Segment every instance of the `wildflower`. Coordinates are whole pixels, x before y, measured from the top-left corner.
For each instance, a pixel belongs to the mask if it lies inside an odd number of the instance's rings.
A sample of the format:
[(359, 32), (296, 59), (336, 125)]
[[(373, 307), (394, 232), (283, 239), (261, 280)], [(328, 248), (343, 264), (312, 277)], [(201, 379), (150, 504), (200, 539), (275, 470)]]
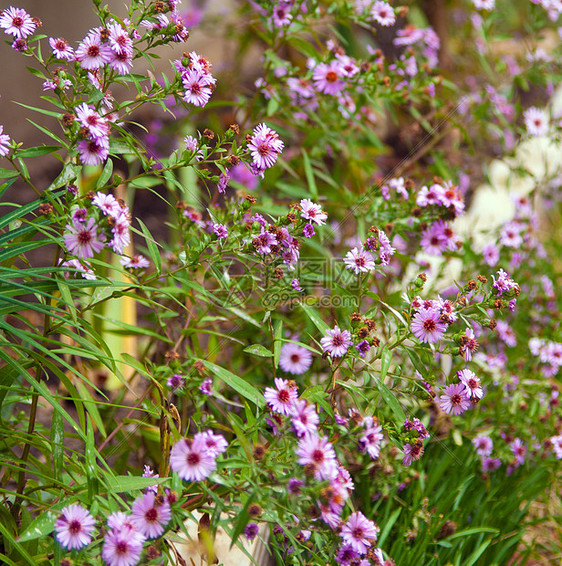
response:
[(499, 250), (497, 246), (492, 243), (488, 243), (483, 247), (482, 252), (483, 257), (485, 262), (490, 266), (495, 266), (499, 259)]
[(149, 492), (142, 495), (133, 502), (131, 510), (131, 514), (132, 520), (139, 532), (147, 538), (156, 538), (160, 536), (164, 533), (165, 527), (171, 518), (171, 510), (169, 502), (164, 498), (159, 498), (154, 492)]
[(292, 418), (292, 425), (298, 437), (302, 437), (316, 431), (319, 420), (318, 414), (312, 404), (303, 399), (297, 399), (294, 403), (290, 411), (290, 414)]
[(494, 9), (495, 5), (495, 0), (473, 0), (473, 3), (476, 9), (481, 10), (485, 10), (490, 11)]
[(394, 11), (392, 7), (386, 2), (382, 0), (377, 0), (371, 10), (371, 15), (381, 26), (388, 27), (394, 25), (396, 19)]
[(378, 229), (378, 238), (380, 247), (379, 254), (380, 259), (383, 266), (389, 265), (390, 259), (394, 254), (396, 250), (392, 247), (388, 238), (384, 232)]
[(205, 446), (205, 438), (198, 437), (191, 440), (185, 439), (180, 440), (172, 447), (170, 457), (170, 465), (172, 470), (177, 473), (183, 479), (187, 481), (201, 481), (208, 477), (216, 468), (216, 459), (211, 451)]
[[(147, 478), (159, 478), (159, 474), (155, 474), (152, 469), (148, 465), (144, 465), (144, 470), (142, 476), (142, 477)], [(157, 483), (153, 485), (149, 486), (146, 489), (155, 493), (157, 493), (158, 487)]]
[(362, 341), (355, 345), (355, 347), (361, 357), (364, 357), (369, 350), (371, 346), (367, 340), (362, 340)]
[(208, 431), (198, 433), (194, 436), (194, 440), (202, 439), (206, 448), (208, 449), (212, 456), (216, 458), (219, 455), (223, 453), (227, 450), (228, 444), (226, 440), (222, 435), (213, 433), (213, 432), (208, 430)]
[(288, 490), (290, 494), (297, 495), (301, 493), (301, 488), (305, 486), (303, 481), (296, 478), (290, 478), (289, 482), (288, 483)]
[(424, 447), (422, 439), (417, 439), (413, 444), (407, 443), (403, 448), (404, 457), (401, 464), (409, 466), (413, 461), (419, 460), (422, 456), (424, 452)]
[(49, 38), (49, 43), (52, 49), (53, 53), (57, 59), (61, 59), (69, 61), (73, 60), (75, 56), (74, 51), (67, 41), (62, 38), (53, 38)]
[(345, 543), (350, 545), (355, 551), (362, 555), (366, 553), (370, 546), (376, 541), (378, 529), (374, 522), (367, 519), (361, 512), (357, 511), (350, 515), (347, 521), (343, 526), (340, 532), (340, 536)]
[(117, 75), (124, 75), (129, 73), (132, 67), (133, 63), (132, 55), (125, 52), (119, 53), (112, 52), (111, 58), (109, 62), (109, 67), (116, 71)]
[(320, 205), (314, 203), (308, 199), (303, 199), (300, 201), (301, 213), (301, 217), (305, 219), (315, 223), (319, 225), (324, 225), (327, 218), (327, 213), (323, 212)]
[(174, 390), (183, 388), (185, 384), (186, 380), (187, 379), (179, 374), (174, 374), (169, 378), (168, 379), (166, 384), (170, 389)]
[(361, 555), (349, 544), (342, 544), (336, 555), (335, 559), (337, 563), (343, 566), (347, 566), (351, 564), (355, 564)]
[(410, 326), (413, 333), (420, 342), (434, 343), (439, 341), (443, 335), (446, 329), (446, 325), (440, 320), (440, 313), (435, 309), (428, 309), (422, 308), (414, 316)]
[(491, 439), (487, 436), (478, 436), (473, 439), (472, 442), (476, 449), (477, 454), (483, 457), (488, 456), (492, 453), (493, 447), (493, 443)]
[(130, 234), (129, 230), (130, 224), (128, 209), (122, 209), (120, 213), (116, 218), (112, 228), (113, 238), (109, 244), (117, 254), (122, 254), (125, 247), (129, 245), (130, 241)]
[(443, 223), (439, 222), (435, 222), (424, 231), (423, 231), (420, 245), (424, 252), (433, 255), (442, 255), (443, 251), (447, 250), (448, 246), (448, 242), (443, 230)]
[(275, 378), (274, 382), (275, 382), (276, 389), (266, 387), (264, 395), (265, 399), (275, 412), (286, 415), (290, 414), (293, 405), (298, 397), (297, 388), (291, 384), (286, 380), (279, 378)]
[(375, 263), (371, 254), (362, 247), (355, 247), (347, 253), (344, 262), (347, 268), (353, 271), (357, 274), (370, 272), (375, 270)]
[(282, 152), (284, 145), (277, 133), (263, 123), (255, 128), (248, 144), (248, 148), (252, 156), (253, 162), (256, 167), (260, 172), (274, 165), (278, 156)]
[(79, 122), (86, 128), (88, 129), (90, 135), (94, 140), (103, 139), (108, 135), (109, 129), (107, 120), (104, 118), (91, 107), (84, 103), (75, 108), (76, 117)]
[(465, 361), (472, 361), (472, 354), (478, 350), (479, 344), (475, 336), (473, 328), (467, 328), (463, 338), (461, 338), (461, 343), (460, 352), (463, 356)]
[[(89, 263), (85, 262), (81, 262), (76, 259), (72, 259), (65, 261), (58, 264), (62, 267), (69, 267), (74, 269), (82, 275), (82, 277), (88, 280), (95, 280), (96, 276)], [(65, 273), (65, 277), (69, 278), (69, 273)]]
[(63, 547), (70, 550), (75, 549), (79, 549), (87, 545), (91, 542), (92, 537), (91, 535), (95, 526), (95, 520), (88, 511), (78, 504), (72, 504), (63, 508), (61, 514), (57, 519), (55, 523), (56, 538)]
[(300, 439), (296, 451), (298, 458), (298, 463), (304, 466), (310, 465), (317, 480), (329, 480), (334, 478), (337, 474), (336, 455), (334, 450), (327, 437), (320, 437), (315, 433), (311, 433)]
[(187, 102), (199, 107), (202, 107), (206, 105), (213, 91), (213, 87), (216, 81), (211, 75), (200, 70), (194, 69), (185, 69), (182, 75), (182, 82), (185, 89), (183, 99)]
[(207, 379), (202, 382), (202, 383), (199, 388), (199, 389), (203, 394), (208, 395), (212, 395), (212, 381), (211, 379)]
[(0, 28), (4, 29), (6, 34), (12, 35), (17, 39), (25, 39), (34, 32), (37, 25), (31, 16), (23, 9), (19, 8), (9, 7), (1, 12), (0, 17)]
[(326, 63), (319, 63), (314, 69), (312, 79), (313, 79), (316, 90), (322, 93), (330, 95), (334, 95), (340, 92), (345, 88), (346, 84), (341, 78), (343, 74), (341, 66), (338, 61), (334, 60), (328, 64)]
[(375, 425), (372, 418), (365, 421), (365, 431), (359, 439), (360, 450), (369, 454), (369, 455), (373, 460), (378, 458), (380, 454), (380, 450), (384, 436), (383, 437), (382, 428), (380, 425)]
[(140, 269), (149, 267), (150, 264), (146, 258), (140, 254), (137, 254), (132, 257), (121, 257), (120, 262), (125, 268), (134, 269)]
[(282, 346), (280, 354), (279, 363), (280, 367), (286, 372), (296, 375), (301, 374), (307, 371), (312, 363), (312, 356), (309, 350), (306, 348), (297, 344), (287, 343)]
[(466, 395), (470, 398), (477, 399), (481, 399), (483, 395), (483, 392), (480, 380), (470, 369), (464, 369), (458, 372), (457, 371), (457, 376), (461, 382), (465, 387), (465, 391)]
[(337, 325), (332, 329), (327, 331), (327, 335), (322, 338), (320, 342), (323, 350), (333, 357), (343, 357), (352, 343), (350, 332), (346, 330), (341, 331)]
[(263, 229), (262, 229), (261, 233), (251, 242), (255, 248), (257, 253), (266, 255), (272, 252), (271, 246), (277, 244), (277, 239), (275, 235)]
[(523, 116), (526, 128), (528, 133), (533, 136), (543, 136), (548, 133), (549, 123), (548, 115), (546, 111), (534, 107), (530, 107), (524, 112)]
[(453, 384), (444, 388), (443, 393), (440, 397), (439, 405), (445, 413), (459, 415), (469, 408), (470, 404), (469, 398), (466, 392), (466, 386), (462, 383), (456, 383), (458, 384)]
[(78, 149), (80, 153), (80, 158), (83, 164), (88, 165), (98, 165), (104, 162), (107, 158), (109, 154), (109, 142), (108, 138), (100, 138), (96, 139), (82, 140), (78, 142)]
[(315, 234), (314, 228), (312, 224), (308, 222), (303, 228), (303, 235), (307, 238), (312, 238)]
[(133, 42), (124, 28), (120, 25), (116, 23), (110, 23), (107, 27), (109, 34), (108, 40), (110, 48), (118, 55), (125, 54), (129, 56), (133, 56)]
[(198, 149), (198, 142), (196, 138), (190, 135), (189, 135), (184, 138), (184, 145), (185, 149), (189, 151), (194, 152), (196, 160), (201, 161), (204, 157), (202, 150)]
[(8, 154), (10, 150), (9, 145), (10, 139), (9, 135), (5, 134), (3, 134), (3, 125), (0, 125), (0, 157), (4, 157)]
[(526, 447), (520, 438), (515, 438), (510, 444), (511, 451), (515, 457), (516, 461), (516, 467), (524, 464), (527, 451)]
[(106, 45), (102, 43), (99, 34), (91, 33), (85, 37), (76, 50), (76, 60), (80, 62), (82, 68), (92, 71), (98, 69), (112, 60), (113, 56), (112, 50)]
[(246, 525), (244, 532), (245, 536), (248, 541), (252, 541), (259, 533), (259, 529), (258, 525), (252, 522), (251, 522)]
[(483, 457), (482, 460), (482, 469), (483, 473), (494, 471), (500, 467), (501, 465), (501, 460), (498, 458)]
[(132, 524), (126, 523), (117, 528), (113, 528), (108, 531), (104, 539), (104, 544), (102, 549), (101, 556), (108, 566), (135, 566), (138, 562), (143, 549), (145, 538)]
[(553, 450), (555, 455), (557, 459), (562, 459), (562, 435), (557, 435), (559, 436), (554, 436), (549, 439), (552, 445)]
[(227, 227), (223, 224), (213, 224), (213, 231), (217, 236), (220, 239), (226, 239), (228, 235), (228, 231)]
[(66, 225), (66, 232), (63, 236), (64, 242), (68, 252), (82, 259), (93, 257), (95, 253), (101, 251), (105, 246), (103, 234), (98, 235), (96, 222), (94, 218), (90, 218), (86, 223), (78, 223)]

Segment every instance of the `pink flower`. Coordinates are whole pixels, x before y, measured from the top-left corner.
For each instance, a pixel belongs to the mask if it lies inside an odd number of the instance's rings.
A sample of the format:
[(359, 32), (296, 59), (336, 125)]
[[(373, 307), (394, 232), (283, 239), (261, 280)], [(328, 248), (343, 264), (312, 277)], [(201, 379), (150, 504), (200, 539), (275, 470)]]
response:
[(308, 199), (303, 199), (300, 201), (301, 213), (301, 217), (308, 221), (313, 222), (319, 225), (324, 225), (327, 219), (327, 214), (323, 212), (320, 205), (314, 203)]
[(483, 247), (482, 252), (483, 257), (485, 262), (490, 266), (494, 266), (498, 261), (500, 256), (498, 247), (493, 243), (488, 243)]
[(162, 535), (168, 522), (171, 520), (171, 510), (169, 502), (164, 497), (161, 502), (156, 499), (156, 494), (151, 491), (142, 495), (133, 502), (131, 510), (131, 519), (140, 533), (148, 539), (156, 538)]
[(353, 271), (357, 274), (371, 272), (375, 270), (375, 263), (371, 254), (362, 247), (355, 247), (347, 253), (344, 262), (347, 268)]
[(82, 68), (89, 70), (95, 70), (110, 62), (113, 57), (113, 51), (106, 45), (102, 43), (98, 33), (91, 33), (85, 37), (76, 50), (76, 58), (81, 64)]
[(95, 520), (88, 511), (78, 504), (72, 504), (63, 508), (61, 514), (57, 519), (55, 525), (56, 537), (59, 543), (65, 548), (70, 550), (75, 549), (79, 549), (87, 545), (91, 542), (92, 537), (91, 535), (95, 526)]
[(98, 165), (104, 162), (107, 158), (109, 154), (109, 138), (97, 138), (99, 139), (82, 140), (78, 142), (78, 149), (80, 153), (80, 158), (83, 164), (88, 165)]
[(63, 236), (65, 244), (69, 253), (76, 255), (79, 259), (83, 259), (93, 257), (95, 253), (101, 251), (105, 246), (103, 234), (98, 235), (96, 222), (94, 218), (90, 218), (86, 223), (77, 223), (66, 225), (66, 232)]
[(202, 107), (206, 105), (213, 91), (213, 87), (216, 81), (211, 75), (200, 70), (194, 69), (186, 69), (182, 74), (182, 82), (185, 89), (183, 99), (187, 102), (199, 107)]
[(108, 531), (104, 539), (104, 543), (101, 554), (102, 558), (108, 566), (134, 566), (138, 564), (145, 540), (145, 538), (129, 520), (113, 520), (112, 522), (119, 525)]
[(121, 265), (126, 268), (133, 269), (140, 269), (149, 267), (149, 263), (147, 259), (143, 256), (139, 254), (135, 254), (132, 258), (128, 257), (122, 257), (120, 260)]
[(414, 316), (410, 326), (413, 333), (420, 342), (435, 343), (441, 339), (446, 329), (446, 325), (440, 320), (440, 313), (435, 309), (420, 309)]
[(343, 526), (340, 532), (340, 536), (344, 543), (348, 544), (357, 552), (362, 555), (366, 553), (369, 548), (377, 539), (378, 528), (373, 521), (369, 520), (360, 512), (356, 511), (350, 515), (347, 521)]
[(17, 39), (25, 39), (34, 32), (36, 28), (36, 24), (31, 16), (24, 10), (20, 8), (9, 7), (1, 12), (0, 17), (0, 28), (4, 29), (6, 34), (12, 35)]
[(286, 372), (296, 375), (302, 374), (307, 371), (312, 363), (312, 356), (309, 350), (297, 344), (291, 343), (287, 343), (282, 346), (280, 354), (279, 363), (280, 367)]
[(524, 112), (523, 116), (526, 128), (528, 133), (533, 136), (543, 136), (548, 133), (549, 125), (549, 119), (546, 111), (535, 107), (530, 107)]
[(192, 440), (184, 439), (180, 440), (172, 447), (170, 457), (170, 464), (171, 468), (174, 472), (178, 473), (179, 477), (187, 481), (201, 481), (208, 477), (216, 468), (216, 459), (212, 451), (207, 448), (204, 437), (198, 436)]
[(10, 139), (9, 135), (5, 134), (3, 134), (3, 125), (0, 125), (0, 157), (4, 157), (8, 154), (10, 150), (9, 145)]
[(319, 421), (318, 415), (313, 405), (304, 399), (297, 399), (294, 403), (290, 410), (290, 414), (292, 418), (292, 425), (297, 436), (300, 437), (316, 432)]
[(483, 395), (483, 392), (480, 380), (475, 373), (468, 369), (464, 369), (458, 372), (457, 371), (457, 376), (462, 383), (465, 387), (466, 395), (470, 398), (481, 399)]
[(53, 51), (53, 53), (57, 59), (61, 59), (69, 61), (73, 60), (75, 56), (74, 51), (67, 41), (62, 38), (49, 38), (49, 43)]
[(478, 436), (473, 439), (472, 442), (476, 449), (477, 454), (481, 456), (481, 457), (488, 456), (492, 453), (493, 447), (493, 443), (491, 439), (487, 436)]
[(467, 396), (465, 385), (462, 383), (457, 383), (444, 388), (443, 393), (440, 397), (439, 405), (445, 413), (458, 415), (464, 412), (471, 405), (468, 395)]
[(396, 19), (394, 11), (392, 7), (386, 2), (382, 0), (377, 0), (371, 10), (371, 15), (381, 26), (388, 27), (394, 25)]
[(380, 450), (384, 436), (383, 437), (382, 428), (380, 425), (375, 425), (372, 418), (364, 420), (365, 427), (365, 431), (359, 439), (360, 450), (369, 454), (372, 459), (377, 459), (380, 454)]
[(215, 458), (226, 451), (228, 447), (228, 443), (224, 437), (220, 434), (216, 434), (209, 430), (201, 432), (194, 435), (194, 440), (198, 440), (201, 439), (211, 455)]
[(284, 145), (277, 133), (263, 123), (255, 128), (248, 144), (249, 149), (255, 166), (260, 172), (274, 165), (278, 156), (282, 152)]
[(298, 394), (296, 386), (290, 384), (289, 381), (279, 378), (275, 378), (274, 382), (275, 382), (276, 389), (268, 387), (265, 390), (264, 397), (273, 410), (278, 413), (286, 415), (290, 414), (293, 406), (298, 397)]
[(327, 331), (327, 335), (321, 339), (321, 345), (324, 351), (335, 358), (344, 356), (352, 342), (350, 332), (346, 330), (341, 331), (337, 325), (334, 328)]
[(344, 74), (339, 61), (334, 60), (328, 64), (326, 63), (320, 63), (314, 68), (313, 75), (313, 79), (316, 90), (325, 94), (334, 95), (340, 92), (345, 88), (346, 84), (341, 78)]
[(297, 447), (296, 454), (298, 457), (298, 463), (304, 466), (311, 466), (317, 480), (331, 480), (337, 476), (337, 463), (335, 451), (326, 436), (320, 437), (315, 433), (311, 433), (300, 439)]
[(107, 119), (103, 118), (95, 109), (89, 106), (85, 102), (79, 106), (75, 108), (76, 118), (89, 132), (90, 136), (94, 139), (104, 138), (108, 136), (109, 130)]

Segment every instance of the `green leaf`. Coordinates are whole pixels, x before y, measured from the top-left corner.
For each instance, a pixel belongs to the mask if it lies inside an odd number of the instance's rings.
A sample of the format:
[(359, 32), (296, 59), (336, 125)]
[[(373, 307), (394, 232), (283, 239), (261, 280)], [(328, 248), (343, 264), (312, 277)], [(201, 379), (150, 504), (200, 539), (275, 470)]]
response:
[(254, 491), (248, 498), (244, 506), (237, 516), (237, 521), (231, 534), (231, 542), (230, 549), (235, 544), (238, 538), (245, 528), (248, 523), (250, 519), (250, 515), (248, 511), (249, 506), (252, 504), (256, 494)]
[(43, 114), (60, 119), (62, 117), (62, 113), (59, 112), (59, 113), (42, 109), (24, 104), (20, 102), (15, 101), (15, 103), (27, 109), (35, 111), (39, 113)]
[(206, 360), (200, 360), (200, 362), (217, 376), (222, 381), (236, 391), (245, 398), (254, 403), (261, 408), (265, 408), (265, 400), (262, 394), (255, 388), (242, 378), (225, 369), (213, 363)]
[(318, 198), (318, 192), (313, 171), (309, 157), (304, 148), (302, 151), (303, 163), (309, 191), (313, 198), (316, 199)]
[(245, 348), (243, 351), (247, 353), (261, 357), (272, 357), (274, 354), (269, 350), (262, 345), (258, 344), (254, 344)]
[(274, 363), (276, 368), (279, 368), (279, 363), (282, 344), (283, 325), (283, 321), (281, 318), (277, 323), (275, 328), (274, 341), (273, 350), (274, 348)]
[(113, 171), (113, 162), (109, 157), (103, 169), (103, 170), (98, 179), (96, 186), (97, 189), (100, 189), (104, 187), (111, 176)]
[(40, 156), (54, 152), (62, 148), (59, 146), (37, 146), (35, 147), (27, 148), (21, 151), (17, 151), (17, 157), (23, 158)]
[(304, 311), (307, 316), (316, 327), (324, 335), (329, 328), (327, 324), (321, 319), (316, 310), (312, 308), (308, 305), (300, 301), (299, 305)]
[(157, 485), (165, 482), (169, 480), (169, 478), (149, 478), (138, 476), (108, 476), (103, 479), (103, 483), (109, 493), (122, 493), (145, 489), (153, 485)]
[(32, 522), (18, 538), (17, 541), (21, 543), (30, 541), (48, 535), (53, 532), (57, 516), (58, 515), (50, 511), (44, 511)]
[(156, 268), (157, 273), (161, 273), (161, 259), (159, 251), (156, 242), (150, 232), (146, 226), (141, 220), (137, 218), (137, 220), (145, 237), (146, 242), (148, 251), (151, 258)]
[(53, 412), (51, 423), (51, 436), (52, 452), (54, 477), (58, 482), (62, 479), (64, 448), (64, 422), (62, 416), (57, 412)]
[(391, 363), (392, 356), (392, 352), (385, 346), (381, 353), (381, 362), (380, 377), (381, 381), (384, 381)]
[(2, 179), (6, 179), (19, 176), (19, 174), (17, 171), (10, 169), (0, 168), (0, 178)]

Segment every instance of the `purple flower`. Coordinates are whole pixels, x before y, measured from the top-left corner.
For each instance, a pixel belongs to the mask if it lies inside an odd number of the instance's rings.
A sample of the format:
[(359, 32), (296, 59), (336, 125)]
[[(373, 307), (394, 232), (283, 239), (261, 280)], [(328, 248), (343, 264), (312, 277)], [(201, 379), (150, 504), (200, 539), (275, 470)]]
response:
[(64, 242), (68, 252), (73, 254), (82, 259), (93, 257), (95, 253), (99, 252), (104, 248), (105, 244), (103, 240), (103, 234), (98, 235), (96, 223), (94, 218), (90, 218), (86, 223), (79, 222), (66, 226), (66, 232), (63, 236)]
[(223, 224), (213, 224), (213, 231), (217, 236), (220, 239), (226, 239), (228, 235), (228, 231), (227, 227)]
[(361, 451), (368, 453), (372, 460), (379, 458), (380, 450), (384, 436), (383, 437), (382, 428), (380, 425), (375, 425), (372, 417), (364, 420), (365, 431), (359, 439), (359, 446)]
[(311, 466), (315, 473), (316, 480), (330, 480), (337, 476), (337, 463), (335, 451), (326, 436), (321, 437), (316, 434), (310, 434), (299, 440), (296, 454), (298, 457), (298, 463), (304, 466)]
[(475, 373), (468, 369), (464, 369), (458, 372), (457, 371), (457, 376), (462, 383), (465, 387), (466, 395), (470, 398), (478, 399), (482, 399), (483, 395), (483, 392), (480, 380)]
[(158, 498), (154, 492), (149, 492), (142, 495), (133, 502), (131, 510), (131, 518), (137, 529), (141, 534), (147, 538), (156, 538), (163, 534), (165, 527), (171, 519), (171, 510), (169, 502), (164, 498)]
[(327, 331), (327, 335), (320, 340), (323, 350), (333, 357), (343, 357), (352, 343), (350, 331), (345, 330), (341, 331), (337, 325), (332, 329)]
[(303, 228), (303, 235), (307, 238), (312, 238), (315, 234), (314, 228), (312, 224), (308, 222)]
[(344, 90), (346, 84), (342, 79), (343, 75), (343, 71), (339, 62), (335, 60), (328, 63), (320, 63), (314, 68), (313, 75), (314, 86), (317, 91), (325, 94), (334, 95)]
[(367, 273), (375, 270), (375, 263), (371, 254), (362, 247), (354, 247), (353, 249), (347, 252), (344, 262), (347, 268), (355, 272), (354, 274)]
[(10, 139), (9, 135), (5, 134), (3, 134), (3, 125), (0, 125), (0, 157), (4, 157), (8, 154), (10, 150), (9, 145)]
[(288, 492), (294, 495), (297, 495), (301, 493), (301, 490), (304, 485), (303, 481), (296, 478), (290, 478), (289, 482), (288, 483)]
[(277, 133), (263, 123), (255, 128), (248, 144), (248, 148), (251, 154), (254, 164), (259, 171), (263, 171), (268, 168), (274, 165), (278, 156), (282, 152), (284, 145)]
[(0, 28), (4, 29), (6, 34), (12, 35), (17, 39), (24, 39), (34, 32), (37, 24), (36, 24), (31, 16), (24, 10), (20, 8), (9, 7), (1, 12), (0, 17)]
[(459, 415), (469, 408), (470, 404), (470, 400), (466, 392), (466, 387), (462, 382), (445, 387), (443, 393), (440, 397), (439, 405), (445, 413)]
[(183, 99), (187, 102), (199, 107), (202, 107), (206, 105), (213, 91), (213, 88), (216, 81), (210, 74), (196, 69), (185, 69), (182, 75), (182, 82), (185, 89)]
[(125, 268), (134, 269), (140, 269), (149, 267), (149, 262), (143, 255), (137, 254), (132, 257), (121, 257), (120, 262)]
[(410, 326), (413, 333), (420, 342), (434, 343), (439, 341), (442, 337), (446, 329), (446, 325), (440, 320), (440, 314), (438, 310), (432, 308), (428, 309), (423, 308), (419, 310), (414, 316)]
[(207, 379), (202, 382), (202, 383), (199, 388), (200, 391), (206, 395), (212, 395), (213, 391), (212, 390), (212, 379)]
[(516, 465), (519, 466), (524, 464), (527, 451), (527, 449), (523, 442), (519, 438), (515, 438), (515, 440), (509, 444), (512, 452), (515, 457), (516, 461)]
[(186, 380), (187, 379), (179, 374), (174, 374), (169, 378), (168, 379), (166, 384), (170, 389), (174, 390), (183, 388), (185, 384)]
[(300, 216), (304, 219), (315, 223), (319, 225), (324, 225), (327, 219), (327, 214), (323, 212), (320, 205), (314, 203), (308, 199), (302, 199), (300, 202), (301, 212)]
[(187, 481), (201, 481), (208, 477), (216, 468), (216, 459), (212, 451), (208, 449), (205, 443), (205, 439), (200, 436), (191, 440), (185, 439), (180, 440), (172, 447), (170, 457), (170, 464), (171, 468), (174, 472), (178, 473), (179, 477)]
[(371, 15), (381, 26), (388, 27), (394, 25), (396, 18), (393, 8), (386, 2), (382, 0), (377, 0), (371, 10)]
[(291, 343), (287, 343), (282, 346), (280, 354), (279, 363), (280, 367), (286, 372), (296, 375), (302, 374), (308, 370), (312, 363), (312, 356), (309, 350), (297, 344)]
[(213, 433), (213, 432), (209, 430), (207, 431), (198, 433), (194, 435), (194, 440), (202, 439), (205, 446), (211, 455), (216, 458), (219, 455), (223, 453), (227, 450), (228, 444), (226, 440), (222, 435)]
[(286, 415), (290, 414), (293, 406), (298, 397), (297, 388), (286, 380), (279, 378), (274, 379), (276, 389), (268, 387), (265, 389), (264, 396), (266, 400), (273, 410), (274, 411)]
[(91, 107), (84, 103), (75, 108), (76, 116), (77, 120), (81, 123), (81, 125), (88, 129), (90, 136), (95, 140), (106, 138), (109, 132), (109, 128), (107, 119), (103, 117)]
[(257, 253), (266, 255), (272, 252), (271, 247), (272, 246), (277, 244), (277, 239), (275, 235), (267, 231), (262, 229), (262, 231), (257, 237), (253, 239), (252, 243), (255, 248)]
[(496, 265), (499, 260), (500, 253), (498, 247), (493, 243), (488, 243), (483, 247), (482, 252), (483, 257), (485, 262), (490, 266)]
[(80, 158), (83, 164), (88, 165), (98, 165), (105, 161), (109, 154), (109, 138), (100, 138), (98, 139), (91, 139), (79, 141), (77, 146), (80, 153)]
[(145, 538), (130, 522), (121, 523), (121, 525), (108, 531), (104, 539), (104, 544), (102, 549), (101, 556), (108, 566), (135, 566), (138, 562), (143, 549)]
[(340, 532), (340, 536), (344, 543), (348, 544), (357, 552), (362, 555), (366, 553), (370, 546), (376, 541), (378, 529), (374, 522), (367, 519), (361, 512), (358, 511), (351, 514), (346, 522), (343, 526)]
[(498, 291), (498, 296), (501, 296), (503, 292), (506, 292), (517, 287), (517, 285), (514, 280), (509, 277), (509, 274), (502, 269), (497, 272), (498, 278), (496, 281), (495, 276), (492, 276), (493, 282), (492, 286)]
[(498, 458), (483, 457), (485, 458), (482, 458), (482, 471), (485, 473), (490, 471), (494, 471), (500, 467), (501, 465), (501, 460)]
[(259, 529), (258, 525), (252, 522), (246, 525), (244, 532), (245, 536), (248, 541), (252, 541), (259, 533)]
[(74, 51), (67, 41), (62, 38), (53, 38), (49, 38), (49, 43), (51, 47), (56, 58), (65, 60), (70, 61), (74, 59)]
[(110, 62), (113, 58), (113, 52), (108, 46), (102, 43), (98, 33), (91, 33), (85, 37), (76, 50), (76, 60), (80, 62), (82, 68), (89, 70), (95, 70)]
[(362, 340), (362, 341), (358, 343), (355, 347), (361, 357), (364, 357), (369, 350), (370, 349), (370, 345), (368, 341), (366, 340)]
[[(144, 465), (144, 470), (142, 476), (142, 477), (147, 478), (159, 478), (159, 475), (154, 473), (154, 471), (148, 465)], [(153, 485), (149, 486), (145, 489), (148, 491), (153, 491), (151, 492), (157, 493), (158, 487), (157, 483)]]
[(92, 537), (91, 535), (95, 526), (95, 520), (88, 511), (78, 504), (72, 504), (63, 508), (61, 514), (57, 519), (55, 523), (56, 538), (63, 547), (70, 550), (75, 549), (79, 549), (87, 545), (91, 542)]
[(488, 456), (492, 453), (493, 447), (493, 443), (491, 439), (487, 436), (477, 436), (471, 441), (475, 447), (477, 454), (481, 456), (481, 457)]
[(318, 415), (313, 405), (304, 399), (297, 399), (291, 409), (292, 425), (297, 436), (300, 437), (316, 432), (319, 421)]

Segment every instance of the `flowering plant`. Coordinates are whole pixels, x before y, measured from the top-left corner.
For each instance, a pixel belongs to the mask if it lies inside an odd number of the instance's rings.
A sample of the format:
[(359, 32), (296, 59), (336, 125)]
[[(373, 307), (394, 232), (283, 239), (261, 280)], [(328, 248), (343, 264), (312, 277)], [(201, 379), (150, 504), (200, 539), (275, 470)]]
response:
[[(164, 47), (191, 42), (180, 1), (132, 0), (123, 17), (94, 1), (99, 22), (74, 48), (67, 40), (38, 34), (42, 23), (21, 8), (8, 7), (0, 15), (8, 46), (30, 59), (51, 110), (28, 107), (56, 120), (56, 128), (37, 127), (56, 144), (24, 147), (0, 128), (2, 196), (21, 191), (35, 195), (25, 204), (2, 201), (0, 268), (1, 341), (2, 512), (0, 556), (8, 563), (124, 565), (229, 561), (217, 542), (221, 530), (253, 563), (377, 565), (460, 562), (498, 564), (526, 560), (522, 539), (529, 506), (561, 474), (562, 438), (558, 396), (562, 347), (557, 290), (559, 242), (551, 236), (559, 211), (560, 108), (525, 105), (518, 89), (545, 86), (552, 92), (560, 71), (560, 48), (500, 57), (495, 37), (511, 32), (492, 1), (461, 2), (450, 15), (463, 39), (475, 41), (475, 56), (448, 70), (439, 67), (457, 47), (436, 19), (437, 34), (418, 5), (396, 6), (382, 0), (242, 3), (231, 28), (243, 54), (253, 42), (261, 47), (260, 75), (249, 89), (245, 72), (222, 77), (203, 54), (185, 50), (157, 71), (154, 63)], [(477, 185), (487, 151), (504, 156), (489, 165), (488, 180), (506, 193), (504, 221), (493, 226), (475, 206), (489, 188)], [(543, 1), (513, 6), (530, 14), (528, 36), (553, 28), (562, 10), (556, 3)], [(59, 170), (48, 187), (37, 186), (26, 161), (47, 156), (58, 160)], [(149, 223), (138, 210), (163, 204), (166, 222)], [(267, 549), (259, 559), (255, 539)], [(541, 165), (525, 156), (541, 154)]]

